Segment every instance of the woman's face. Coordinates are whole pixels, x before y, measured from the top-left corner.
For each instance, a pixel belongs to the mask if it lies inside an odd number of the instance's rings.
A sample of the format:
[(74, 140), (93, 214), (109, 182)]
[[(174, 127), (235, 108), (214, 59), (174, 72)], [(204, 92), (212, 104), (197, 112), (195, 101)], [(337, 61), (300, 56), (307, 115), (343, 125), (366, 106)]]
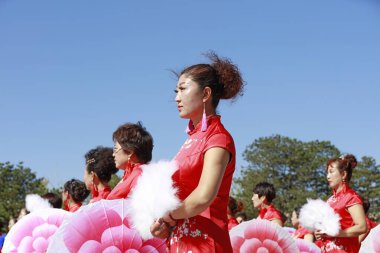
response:
[(90, 190), (92, 189), (93, 180), (93, 176), (92, 173), (94, 172), (89, 173), (86, 167), (84, 170), (84, 182), (86, 186), (87, 189)]
[(175, 101), (176, 101), (180, 117), (188, 119), (195, 119), (200, 118), (203, 112), (203, 93), (198, 84), (189, 78), (182, 74), (179, 79), (175, 90), (176, 94)]
[(116, 168), (123, 169), (123, 170), (126, 169), (128, 161), (130, 157), (122, 148), (120, 144), (116, 141), (114, 147), (113, 151), (113, 155), (115, 163)]
[(260, 198), (258, 194), (254, 193), (253, 192), (252, 200), (254, 208), (260, 208), (265, 198), (264, 196), (261, 197)]
[(296, 212), (294, 210), (292, 213), (291, 221), (293, 225), (293, 226), (297, 227), (299, 223), (298, 217)]
[(329, 185), (332, 189), (337, 190), (343, 183), (343, 181), (345, 173), (341, 173), (337, 167), (337, 164), (335, 163), (331, 163), (327, 170), (327, 178)]

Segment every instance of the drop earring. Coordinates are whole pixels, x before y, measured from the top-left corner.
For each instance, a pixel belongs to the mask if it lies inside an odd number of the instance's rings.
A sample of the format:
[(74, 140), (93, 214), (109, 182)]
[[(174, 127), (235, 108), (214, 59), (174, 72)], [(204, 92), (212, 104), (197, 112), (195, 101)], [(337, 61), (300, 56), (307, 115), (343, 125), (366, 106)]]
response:
[(208, 126), (207, 123), (207, 116), (205, 110), (205, 102), (204, 104), (204, 108), (203, 112), (202, 119), (201, 131), (203, 132), (207, 131)]

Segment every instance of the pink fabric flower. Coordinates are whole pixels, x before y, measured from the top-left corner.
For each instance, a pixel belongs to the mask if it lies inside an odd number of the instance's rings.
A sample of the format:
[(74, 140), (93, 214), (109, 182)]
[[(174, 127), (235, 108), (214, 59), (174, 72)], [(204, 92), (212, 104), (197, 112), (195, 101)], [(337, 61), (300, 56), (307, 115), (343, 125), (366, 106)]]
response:
[[(65, 225), (60, 228), (49, 247), (48, 252), (61, 253), (91, 253), (95, 252), (104, 253), (124, 253), (143, 252), (157, 253), (166, 252), (166, 245), (164, 240), (154, 238), (150, 240), (144, 241), (135, 229), (131, 228), (128, 220), (127, 211), (127, 205), (126, 200), (122, 199), (116, 200), (101, 200), (83, 208), (72, 216)], [(59, 244), (63, 241), (63, 245)]]
[(298, 248), (295, 242), (291, 237), (288, 232), (281, 227), (271, 222), (266, 220), (258, 219), (244, 222), (233, 228), (230, 232), (231, 241), (233, 250), (234, 253), (237, 252), (246, 253), (250, 252), (265, 253), (294, 253), (299, 252)]
[(64, 218), (69, 216), (70, 213), (60, 209), (48, 208), (50, 209), (42, 209), (28, 214), (15, 224), (9, 232), (6, 238), (3, 250), (5, 252), (24, 252), (45, 253), (48, 247), (49, 241), (53, 234), (57, 231), (59, 226), (61, 225)]

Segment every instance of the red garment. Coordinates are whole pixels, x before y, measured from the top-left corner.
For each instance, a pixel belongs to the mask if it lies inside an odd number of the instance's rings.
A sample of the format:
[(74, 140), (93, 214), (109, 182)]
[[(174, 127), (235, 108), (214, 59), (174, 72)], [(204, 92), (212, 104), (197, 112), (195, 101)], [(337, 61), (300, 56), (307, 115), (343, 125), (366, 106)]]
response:
[(376, 222), (369, 219), (367, 215), (366, 217), (366, 223), (369, 230), (377, 226), (378, 225), (380, 224)]
[(230, 231), (231, 229), (239, 224), (236, 218), (235, 218), (231, 216), (228, 220), (228, 230)]
[(118, 199), (127, 198), (132, 189), (134, 188), (140, 175), (142, 174), (142, 170), (141, 168), (142, 164), (134, 164), (132, 168), (131, 166), (131, 170), (130, 174), (128, 170), (126, 170), (122, 179), (109, 194), (107, 197), (107, 200)]
[(105, 187), (103, 190), (97, 191), (92, 191), (92, 200), (91, 198), (90, 203), (94, 203), (102, 199), (107, 199), (107, 197), (110, 193), (111, 192), (111, 188), (109, 186)]
[(259, 218), (271, 221), (275, 219), (280, 219), (283, 224), (284, 222), (283, 218), (280, 212), (272, 205), (271, 205), (267, 207), (269, 208), (261, 208), (259, 212)]
[(71, 212), (76, 212), (82, 205), (82, 203), (75, 203), (70, 206), (68, 211)]
[[(335, 212), (339, 214), (341, 218), (340, 223), (342, 231), (354, 225), (353, 219), (348, 211), (348, 208), (354, 205), (358, 204), (362, 205), (362, 201), (359, 195), (347, 185), (345, 184), (342, 189), (342, 190), (337, 193), (335, 192), (326, 202), (333, 208)], [(341, 252), (354, 253), (359, 252), (360, 245), (357, 237), (337, 237), (333, 238), (324, 238), (322, 242), (322, 252), (331, 252), (334, 250), (341, 250)]]
[(215, 199), (212, 203), (205, 211), (198, 215), (188, 219), (180, 220), (173, 232), (170, 241), (170, 252), (174, 252), (211, 253), (215, 252), (232, 253), (232, 249), (228, 232), (227, 211), (229, 196), (233, 173), (235, 169), (235, 149), (234, 142), (231, 136), (220, 121), (220, 116), (209, 116), (207, 119), (208, 127), (205, 132), (201, 132), (201, 122), (194, 128), (190, 123), (190, 130), (188, 138), (181, 148), (175, 158), (180, 168), (173, 174), (173, 179), (179, 190), (178, 195), (181, 200), (186, 199), (198, 185), (203, 168), (204, 156), (205, 152), (211, 148), (218, 147), (225, 149), (231, 154), (231, 159), (226, 168), (219, 190)]
[(298, 226), (297, 230), (293, 233), (292, 237), (295, 238), (304, 239), (305, 235), (310, 234), (312, 235), (312, 232), (305, 228), (301, 226)]

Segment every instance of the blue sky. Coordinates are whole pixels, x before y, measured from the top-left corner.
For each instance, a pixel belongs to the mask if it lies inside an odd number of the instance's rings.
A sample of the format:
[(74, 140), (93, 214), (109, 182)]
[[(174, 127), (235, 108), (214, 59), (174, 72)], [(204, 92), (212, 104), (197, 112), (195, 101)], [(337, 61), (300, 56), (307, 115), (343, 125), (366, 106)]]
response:
[(188, 65), (207, 61), (201, 54), (211, 49), (230, 59), (238, 65), (247, 84), (244, 96), (234, 103), (222, 101), (219, 108), (224, 123), (234, 137), (237, 149), (237, 169), (245, 165), (241, 152), (256, 138), (280, 134), (304, 141), (329, 140), (343, 152), (349, 152), (358, 156), (369, 155), (380, 161), (380, 100), (380, 3), (374, 0), (262, 1), (253, 0), (237, 1), (172, 1), (22, 1), (0, 0), (0, 162), (10, 161), (15, 164), (22, 161), (41, 177), (48, 178), (50, 187), (59, 187), (71, 178), (83, 179), (84, 153), (98, 145), (112, 146), (112, 133), (121, 123), (141, 121), (155, 138), (154, 160), (172, 158), (186, 138), (185, 129), (187, 121), (179, 118), (174, 101), (175, 78), (170, 70), (179, 70)]

